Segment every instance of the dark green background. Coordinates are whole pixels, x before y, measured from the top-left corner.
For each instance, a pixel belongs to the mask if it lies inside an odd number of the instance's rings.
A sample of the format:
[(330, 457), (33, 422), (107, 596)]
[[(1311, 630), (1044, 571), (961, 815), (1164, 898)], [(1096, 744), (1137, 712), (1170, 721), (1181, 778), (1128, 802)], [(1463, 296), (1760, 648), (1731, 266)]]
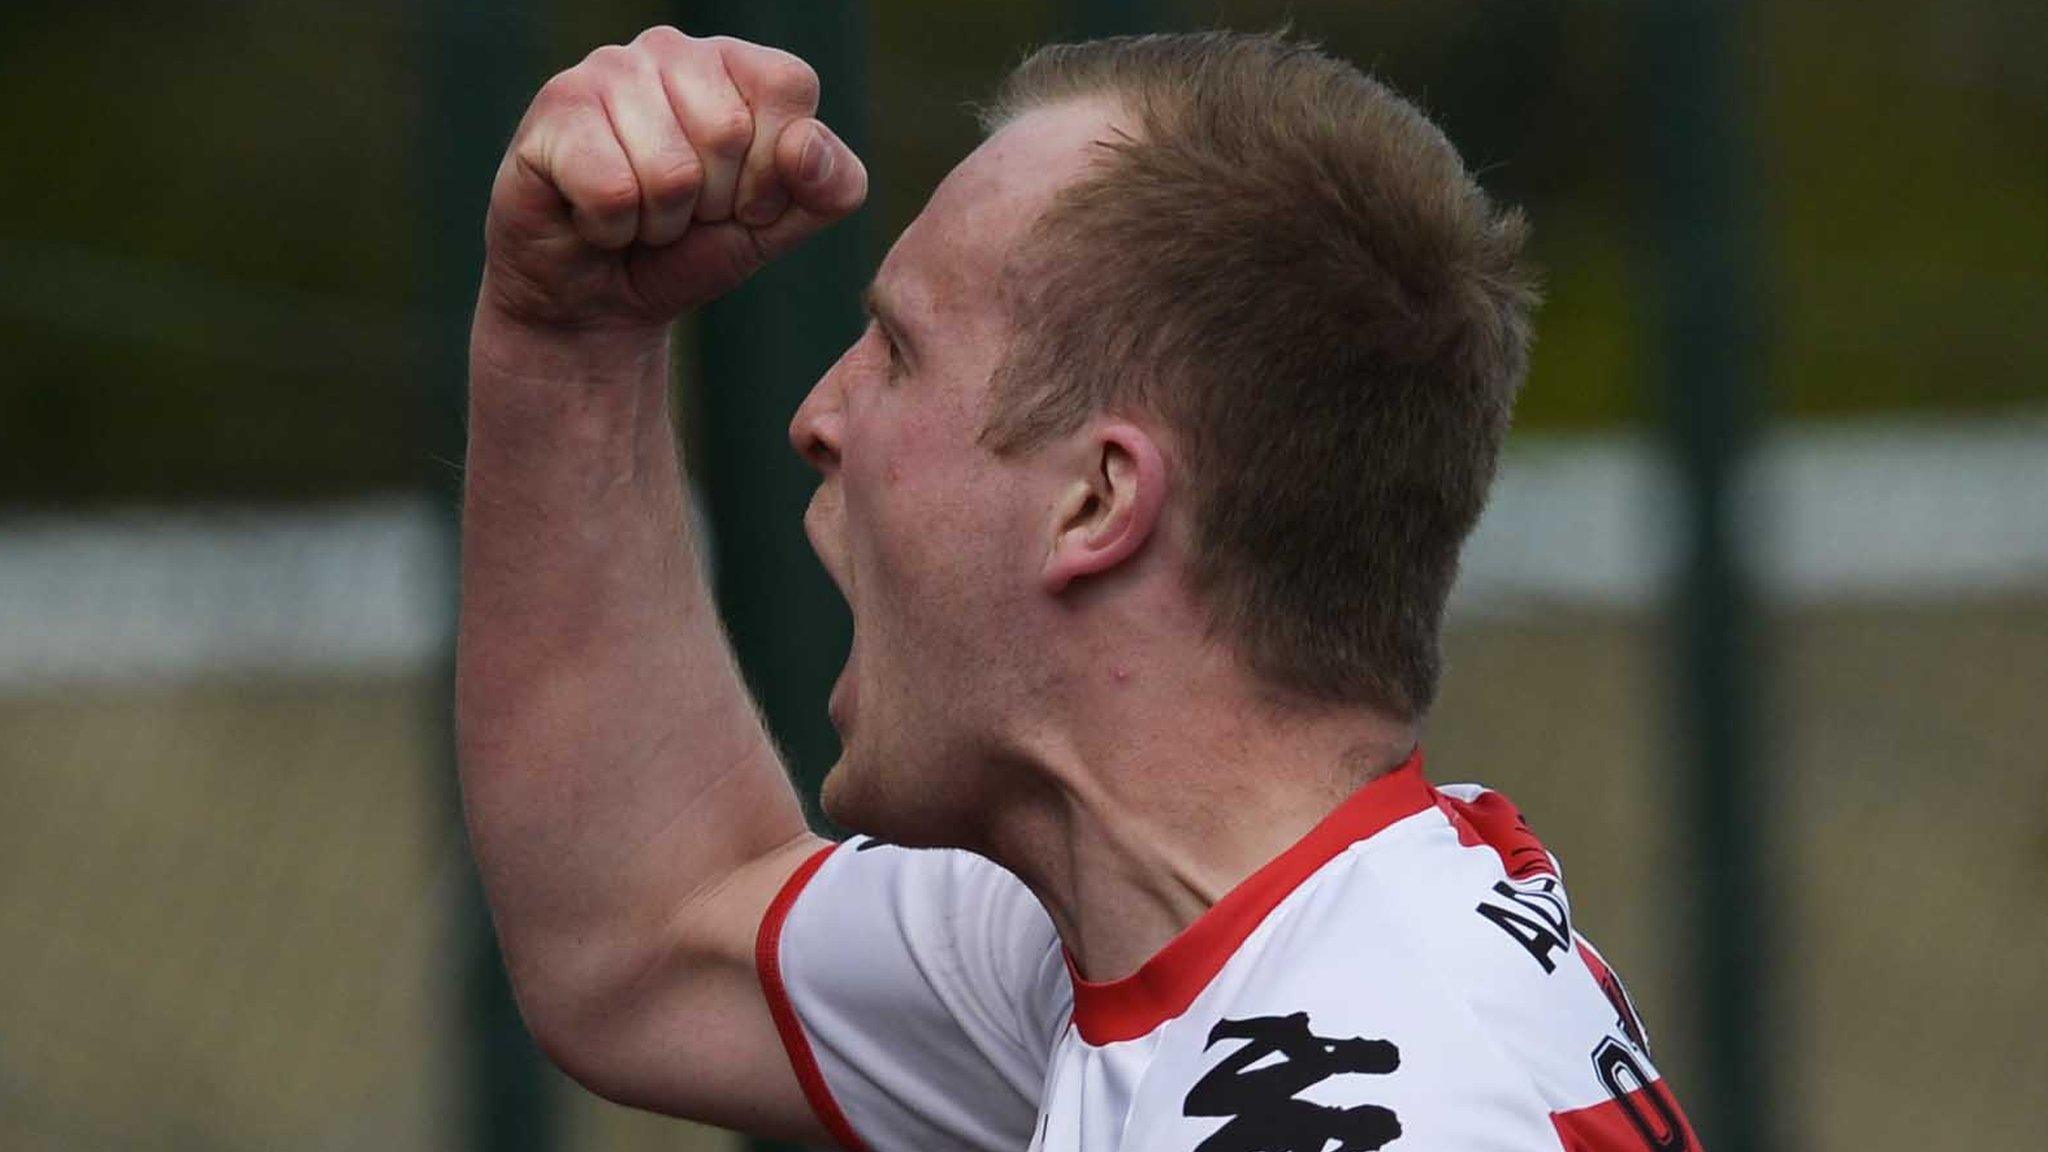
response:
[[(421, 6), (391, 2), (17, 3), (0, 9), (0, 303), (0, 500), (18, 507), (210, 498), (268, 502), (416, 487), (435, 468), (419, 401), (426, 384), (421, 156), (430, 69)], [(1753, 127), (1771, 406), (1780, 415), (1997, 409), (2048, 400), (2048, 190), (2048, 7), (2031, 0), (1983, 0), (1943, 5), (1869, 1), (1753, 5), (1742, 47), (1744, 92)], [(1643, 178), (1630, 114), (1643, 104), (1618, 5), (1534, 0), (1408, 2), (1159, 4), (1173, 22), (1269, 27), (1285, 19), (1394, 82), (1441, 117), (1490, 188), (1530, 209), (1549, 292), (1521, 423), (1536, 428), (1603, 426), (1645, 418), (1639, 335), (1658, 302), (1641, 228)], [(873, 0), (869, 142), (878, 193), (860, 222), (876, 255), (975, 138), (969, 106), (1027, 46), (1060, 31), (1052, 5)], [(662, 17), (663, 4), (608, 1), (541, 6), (545, 70)]]

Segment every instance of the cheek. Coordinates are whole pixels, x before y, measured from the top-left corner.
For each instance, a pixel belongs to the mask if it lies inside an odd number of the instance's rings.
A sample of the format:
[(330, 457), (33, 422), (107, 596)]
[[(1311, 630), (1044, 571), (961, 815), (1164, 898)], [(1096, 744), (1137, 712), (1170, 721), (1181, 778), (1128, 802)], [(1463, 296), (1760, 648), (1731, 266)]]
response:
[(936, 646), (970, 643), (967, 633), (987, 627), (984, 617), (1014, 593), (1032, 532), (1027, 480), (988, 455), (977, 442), (979, 421), (974, 412), (932, 406), (911, 410), (904, 394), (874, 395), (848, 413), (849, 449), (844, 458), (846, 519), (864, 617), (936, 657)]
[(899, 581), (914, 579), (930, 565), (929, 544), (943, 534), (954, 509), (949, 507), (956, 483), (947, 470), (957, 462), (949, 459), (933, 432), (899, 421), (873, 420), (871, 428), (859, 428), (863, 432), (858, 457), (850, 453), (845, 462), (848, 528), (879, 573)]

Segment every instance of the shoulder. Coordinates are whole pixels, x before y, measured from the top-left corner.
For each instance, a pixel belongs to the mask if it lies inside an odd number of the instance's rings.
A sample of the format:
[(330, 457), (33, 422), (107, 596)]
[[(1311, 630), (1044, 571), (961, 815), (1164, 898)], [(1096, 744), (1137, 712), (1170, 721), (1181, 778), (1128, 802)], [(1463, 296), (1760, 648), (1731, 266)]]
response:
[(1615, 977), (1579, 931), (1561, 866), (1507, 797), (1469, 784), (1438, 788), (1439, 806), (1398, 837), (1363, 853), (1357, 882), (1371, 886), (1370, 898), (1407, 954), (1411, 976), (1460, 1008), (1469, 1025), (1516, 1062), (1548, 1098), (1567, 1101), (1584, 1093), (1591, 1073), (1590, 1052), (1611, 1032), (1646, 1048), (1642, 1028)]
[(1436, 1000), (1470, 1034), (1470, 1041), (1498, 1053), (1552, 1110), (1570, 1109), (1607, 1098), (1599, 1053), (1611, 1038), (1627, 1044), (1648, 1070), (1648, 1037), (1617, 977), (1579, 930), (1561, 866), (1511, 801), (1501, 794), (1468, 784), (1439, 787), (1438, 806), (1386, 841), (1362, 847), (1353, 883), (1371, 889), (1356, 896), (1398, 948), (1402, 984), (1411, 995)]
[(906, 849), (858, 838), (822, 851), (789, 885), (762, 930), (760, 973), (793, 1061), (817, 1112), (848, 1146), (991, 1149), (1020, 1146), (1030, 1133), (1051, 1049), (1071, 1010), (1071, 995), (1051, 922), (1030, 892), (1008, 872), (981, 857), (955, 851)]
[(1048, 915), (1032, 893), (1008, 870), (979, 854), (953, 849), (910, 849), (863, 836), (855, 836), (833, 848), (819, 867), (818, 886), (866, 892), (894, 917), (903, 918), (916, 927), (943, 929), (944, 933), (1007, 941), (1021, 951), (1035, 953), (1056, 948), (1058, 937)]
[[(1012, 873), (978, 854), (950, 849), (908, 849), (858, 835), (829, 850), (794, 901), (805, 923), (801, 938), (802, 957), (789, 957), (794, 963), (858, 983), (882, 971), (914, 972), (940, 1000), (1002, 1001), (1025, 1034), (1015, 1038), (1030, 1047), (1047, 1046), (1068, 1012), (1071, 998), (1055, 929), (1039, 901)], [(950, 1008), (972, 1010), (973, 1005), (953, 1003)]]

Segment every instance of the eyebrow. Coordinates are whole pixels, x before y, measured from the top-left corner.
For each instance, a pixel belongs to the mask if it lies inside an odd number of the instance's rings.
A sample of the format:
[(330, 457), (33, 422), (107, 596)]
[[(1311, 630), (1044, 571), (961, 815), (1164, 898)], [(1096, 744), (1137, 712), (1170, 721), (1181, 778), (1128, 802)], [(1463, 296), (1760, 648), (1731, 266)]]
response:
[(906, 359), (914, 359), (915, 345), (910, 338), (908, 329), (901, 321), (897, 312), (881, 290), (878, 282), (872, 282), (862, 291), (860, 299), (864, 312), (884, 329), (886, 333)]

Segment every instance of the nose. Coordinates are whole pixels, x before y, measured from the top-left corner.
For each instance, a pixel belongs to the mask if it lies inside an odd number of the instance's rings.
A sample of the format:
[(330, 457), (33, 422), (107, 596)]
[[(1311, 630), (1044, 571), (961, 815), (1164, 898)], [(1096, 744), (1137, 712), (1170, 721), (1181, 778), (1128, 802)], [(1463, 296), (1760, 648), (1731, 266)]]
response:
[(794, 414), (789, 430), (790, 442), (795, 451), (823, 476), (829, 476), (837, 469), (840, 459), (840, 439), (843, 422), (843, 391), (839, 383), (840, 365), (836, 364), (816, 384)]

